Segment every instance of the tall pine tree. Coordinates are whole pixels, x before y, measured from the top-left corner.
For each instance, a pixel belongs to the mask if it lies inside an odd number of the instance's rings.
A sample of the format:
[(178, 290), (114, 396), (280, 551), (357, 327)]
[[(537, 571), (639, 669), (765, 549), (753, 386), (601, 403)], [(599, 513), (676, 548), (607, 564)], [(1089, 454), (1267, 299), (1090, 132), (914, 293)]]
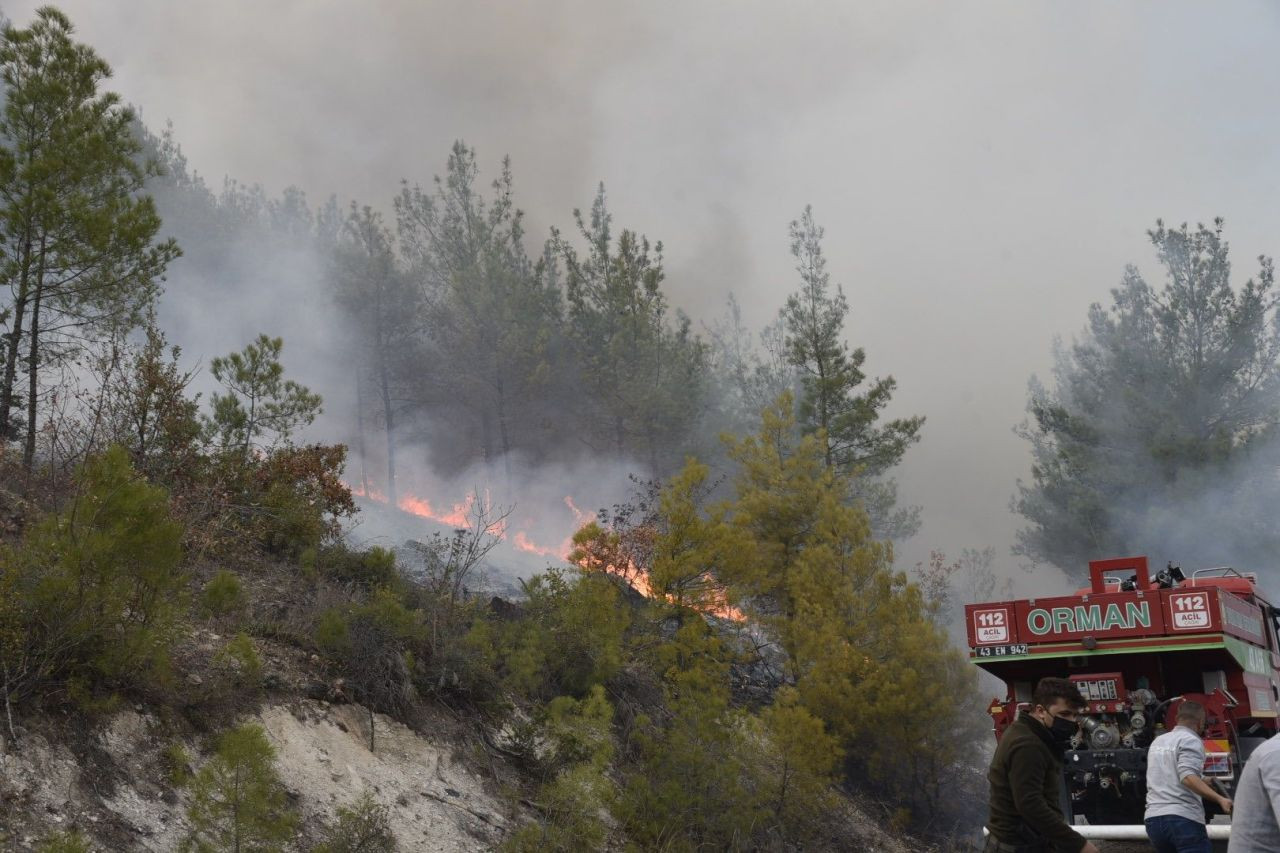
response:
[(844, 475), (861, 474), (852, 481), (856, 496), (862, 499), (880, 535), (893, 536), (911, 535), (918, 526), (917, 510), (895, 510), (896, 488), (893, 481), (881, 476), (901, 459), (908, 447), (917, 441), (925, 418), (918, 416), (879, 422), (897, 384), (891, 376), (873, 380), (863, 389), (866, 353), (862, 348), (850, 349), (842, 337), (850, 306), (839, 284), (833, 294), (822, 246), (824, 231), (814, 220), (811, 208), (807, 206), (801, 218), (790, 225), (791, 249), (801, 281), (801, 289), (789, 296), (781, 313), (785, 331), (785, 349), (789, 363), (799, 373), (802, 391), (799, 403), (799, 421), (805, 432), (822, 434), (825, 466)]
[(1137, 552), (1163, 559), (1265, 565), (1280, 543), (1269, 518), (1258, 511), (1280, 499), (1273, 472), (1280, 457), (1276, 428), (1280, 421), (1280, 325), (1271, 260), (1261, 257), (1257, 276), (1233, 288), (1228, 245), (1219, 219), (1211, 226), (1167, 228), (1160, 222), (1148, 235), (1165, 275), (1164, 287), (1153, 286), (1134, 266), (1128, 268), (1108, 307), (1092, 305), (1086, 330), (1073, 345), (1058, 348), (1053, 386), (1045, 387), (1033, 379), (1028, 408), (1032, 416), (1021, 432), (1032, 446), (1032, 482), (1020, 484), (1013, 506), (1029, 523), (1019, 534), (1019, 553), (1082, 574), (1091, 558)]
[(667, 299), (660, 286), (665, 278), (661, 243), (651, 244), (646, 237), (624, 228), (615, 238), (602, 185), (587, 218), (575, 210), (575, 219), (586, 248), (581, 252), (559, 234), (552, 236), (564, 270), (571, 333), (581, 378), (580, 414), (587, 433), (582, 438), (595, 450), (634, 455), (657, 473), (675, 467), (688, 450), (705, 401), (707, 347), (692, 333), (690, 320), (678, 311), (674, 323), (669, 322)]
[[(150, 197), (140, 194), (151, 166), (139, 163), (140, 145), (133, 132), (133, 115), (113, 93), (99, 91), (111, 68), (88, 46), (73, 41), (70, 19), (52, 7), (42, 7), (30, 28), (5, 27), (0, 36), (0, 74), (6, 90), (0, 125), (0, 272), (9, 290), (10, 326), (0, 381), (0, 429), (13, 436), (15, 411), (25, 397), (24, 463), (29, 470), (34, 460), (42, 369), (80, 350), (94, 335), (137, 324), (157, 291), (159, 278), (178, 251), (173, 241), (155, 242), (161, 224)], [(26, 369), (25, 395), (18, 385), (19, 367)]]

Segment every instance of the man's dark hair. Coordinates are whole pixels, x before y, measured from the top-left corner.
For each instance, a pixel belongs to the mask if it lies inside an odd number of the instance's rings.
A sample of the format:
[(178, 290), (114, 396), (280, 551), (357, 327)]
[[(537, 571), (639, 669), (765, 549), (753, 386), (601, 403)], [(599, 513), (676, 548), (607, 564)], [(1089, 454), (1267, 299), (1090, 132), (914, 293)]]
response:
[(1191, 722), (1197, 725), (1203, 725), (1206, 720), (1206, 708), (1200, 703), (1189, 700), (1185, 700), (1178, 707), (1176, 718), (1177, 722)]
[(1053, 704), (1059, 699), (1065, 699), (1074, 709), (1080, 709), (1086, 706), (1084, 698), (1074, 684), (1067, 679), (1054, 677), (1047, 677), (1040, 680), (1033, 692), (1033, 705), (1039, 705), (1047, 708)]

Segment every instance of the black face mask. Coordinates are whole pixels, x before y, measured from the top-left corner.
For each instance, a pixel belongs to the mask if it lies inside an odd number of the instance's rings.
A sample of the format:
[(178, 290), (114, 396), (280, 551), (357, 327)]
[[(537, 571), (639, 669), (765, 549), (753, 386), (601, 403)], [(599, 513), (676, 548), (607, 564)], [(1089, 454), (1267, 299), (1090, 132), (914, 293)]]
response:
[(1061, 745), (1065, 745), (1071, 741), (1075, 734), (1078, 728), (1078, 723), (1054, 715), (1052, 724), (1050, 728), (1050, 732), (1056, 742)]

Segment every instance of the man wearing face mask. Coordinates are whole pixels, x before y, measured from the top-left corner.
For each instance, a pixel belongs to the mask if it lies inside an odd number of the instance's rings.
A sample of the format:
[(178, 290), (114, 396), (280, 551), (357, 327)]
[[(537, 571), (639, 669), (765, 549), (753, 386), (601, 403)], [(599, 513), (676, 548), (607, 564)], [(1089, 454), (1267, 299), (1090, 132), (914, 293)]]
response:
[(1202, 777), (1205, 760), (1203, 741), (1206, 719), (1205, 706), (1193, 701), (1184, 701), (1178, 706), (1175, 728), (1155, 738), (1148, 751), (1146, 810), (1144, 820), (1148, 837), (1157, 853), (1210, 853), (1211, 847), (1205, 827), (1206, 816), (1202, 797), (1217, 802), (1225, 813), (1231, 814), (1233, 802), (1212, 788)]
[(1083, 697), (1070, 681), (1060, 678), (1044, 678), (1034, 687), (1031, 710), (1022, 711), (1001, 737), (988, 773), (990, 788), (990, 816), (984, 853), (1098, 853), (1097, 848), (1072, 829), (1065, 818), (1062, 808), (1064, 751), (1077, 730), (1079, 712), (1086, 706)]

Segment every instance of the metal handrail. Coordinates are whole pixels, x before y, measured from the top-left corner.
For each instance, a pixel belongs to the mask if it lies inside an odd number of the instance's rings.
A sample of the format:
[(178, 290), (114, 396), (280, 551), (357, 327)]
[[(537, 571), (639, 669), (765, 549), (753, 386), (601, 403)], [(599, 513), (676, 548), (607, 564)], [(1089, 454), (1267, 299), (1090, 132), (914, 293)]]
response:
[(1194, 581), (1201, 576), (1211, 573), (1218, 573), (1215, 577), (1227, 577), (1233, 575), (1242, 579), (1257, 582), (1257, 573), (1243, 573), (1231, 566), (1221, 566), (1194, 570), (1191, 576), (1191, 580)]

